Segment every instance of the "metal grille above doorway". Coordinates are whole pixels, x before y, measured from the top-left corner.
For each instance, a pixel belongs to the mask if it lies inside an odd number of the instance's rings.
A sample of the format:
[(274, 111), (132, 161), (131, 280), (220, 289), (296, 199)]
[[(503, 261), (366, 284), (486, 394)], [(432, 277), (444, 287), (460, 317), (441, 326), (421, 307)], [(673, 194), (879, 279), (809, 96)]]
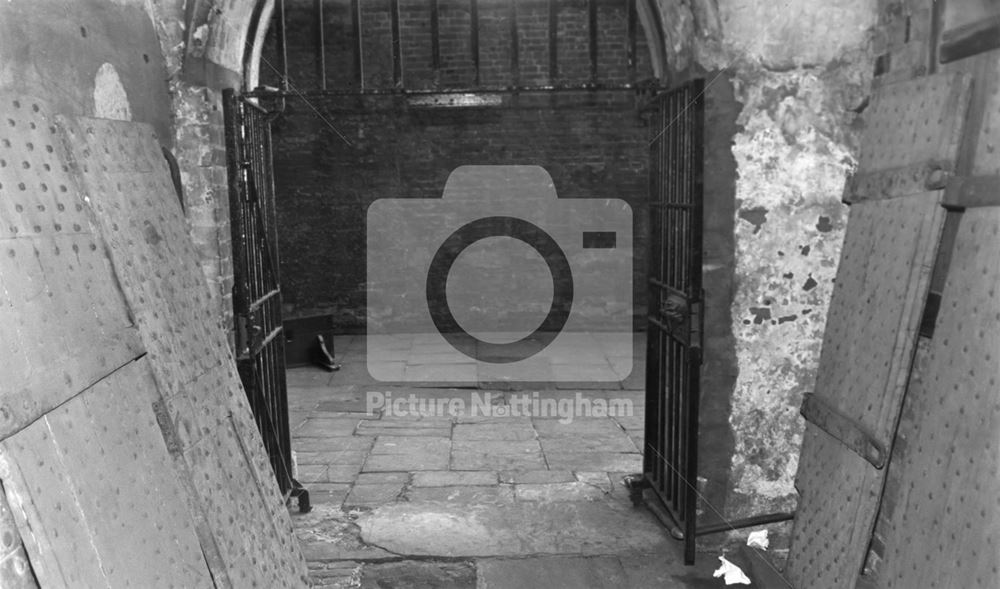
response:
[(693, 564), (695, 553), (698, 460), (697, 452), (702, 344), (702, 248), (703, 202), (702, 186), (704, 101), (702, 80), (695, 80), (654, 98), (651, 104), (650, 176), (649, 197), (650, 216), (649, 305), (646, 363), (646, 416), (643, 472), (645, 480), (685, 541), (685, 563)]
[(662, 38), (646, 39), (641, 24), (652, 21), (659, 32), (659, 11), (650, 0), (277, 0), (268, 47), (261, 56), (262, 79), (286, 92), (309, 94), (383, 94), (583, 90), (631, 89), (639, 85), (655, 85), (648, 55), (663, 55)]
[(304, 512), (310, 509), (308, 492), (293, 478), (285, 367), (285, 339), (283, 333), (271, 143), (271, 113), (230, 89), (224, 92), (224, 105), (234, 277), (233, 302), (235, 321), (235, 350), (238, 370), (280, 488), (283, 495), (297, 497), (300, 510)]

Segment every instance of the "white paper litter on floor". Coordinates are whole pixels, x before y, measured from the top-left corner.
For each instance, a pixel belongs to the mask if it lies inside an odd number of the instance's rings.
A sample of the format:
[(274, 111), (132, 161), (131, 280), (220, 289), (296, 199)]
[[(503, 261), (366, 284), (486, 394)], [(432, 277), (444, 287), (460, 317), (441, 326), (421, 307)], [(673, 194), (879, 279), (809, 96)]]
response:
[(769, 545), (768, 530), (764, 530), (754, 531), (749, 534), (747, 541), (747, 546), (758, 548), (763, 550), (767, 549)]
[(713, 577), (717, 578), (722, 576), (726, 585), (739, 584), (751, 584), (750, 580), (743, 572), (741, 568), (727, 560), (723, 555), (718, 558), (722, 563), (719, 569), (714, 572)]

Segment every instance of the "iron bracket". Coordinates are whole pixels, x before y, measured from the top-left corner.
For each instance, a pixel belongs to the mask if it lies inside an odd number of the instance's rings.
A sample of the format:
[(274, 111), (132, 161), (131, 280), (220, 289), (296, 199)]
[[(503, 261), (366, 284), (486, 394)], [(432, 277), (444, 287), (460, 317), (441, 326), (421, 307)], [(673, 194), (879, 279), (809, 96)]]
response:
[(236, 315), (236, 326), (235, 343), (238, 359), (245, 359), (249, 357), (254, 350), (258, 350), (262, 344), (264, 336), (262, 327), (258, 322), (258, 314), (251, 310), (249, 313)]
[(800, 412), (806, 420), (815, 425), (842, 443), (870, 463), (877, 469), (884, 468), (887, 458), (886, 446), (864, 427), (832, 406), (814, 393), (805, 393)]

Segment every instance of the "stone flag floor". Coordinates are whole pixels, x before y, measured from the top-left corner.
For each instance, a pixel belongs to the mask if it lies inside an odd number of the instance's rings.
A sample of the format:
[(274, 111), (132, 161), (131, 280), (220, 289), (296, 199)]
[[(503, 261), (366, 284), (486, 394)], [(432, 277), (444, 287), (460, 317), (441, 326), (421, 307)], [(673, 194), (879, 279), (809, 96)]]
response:
[(344, 369), (333, 374), (312, 368), (291, 369), (288, 374), (290, 417), (298, 480), (309, 490), (314, 507), (308, 515), (293, 511), (293, 523), (304, 550), (314, 587), (545, 589), (635, 587), (680, 588), (725, 586), (711, 575), (718, 561), (713, 554), (702, 554), (694, 567), (683, 566), (680, 543), (672, 539), (646, 508), (633, 508), (621, 478), (642, 469), (643, 394), (633, 378), (617, 389), (494, 391), (483, 389), (409, 388), (373, 382), (366, 373), (363, 337), (338, 337), (334, 349)]

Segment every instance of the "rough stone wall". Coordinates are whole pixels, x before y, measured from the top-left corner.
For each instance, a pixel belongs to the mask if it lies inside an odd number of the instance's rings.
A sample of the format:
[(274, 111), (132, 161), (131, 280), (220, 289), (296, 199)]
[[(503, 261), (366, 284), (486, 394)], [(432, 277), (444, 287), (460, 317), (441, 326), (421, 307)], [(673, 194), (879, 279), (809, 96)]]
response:
[(729, 417), (735, 444), (725, 511), (730, 519), (795, 508), (794, 479), (803, 426), (798, 410), (803, 393), (813, 388), (828, 305), (846, 220), (846, 208), (840, 202), (844, 181), (854, 165), (857, 138), (853, 110), (861, 106), (869, 87), (873, 64), (871, 42), (876, 13), (874, 3), (852, 0), (776, 3), (759, 0), (698, 0), (688, 3), (659, 0), (669, 61), (674, 71), (692, 68), (728, 71), (742, 109), (732, 147), (739, 175), (736, 185), (736, 281), (732, 311), (738, 371)]

